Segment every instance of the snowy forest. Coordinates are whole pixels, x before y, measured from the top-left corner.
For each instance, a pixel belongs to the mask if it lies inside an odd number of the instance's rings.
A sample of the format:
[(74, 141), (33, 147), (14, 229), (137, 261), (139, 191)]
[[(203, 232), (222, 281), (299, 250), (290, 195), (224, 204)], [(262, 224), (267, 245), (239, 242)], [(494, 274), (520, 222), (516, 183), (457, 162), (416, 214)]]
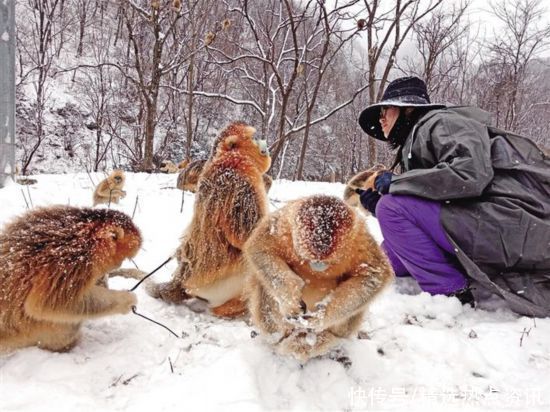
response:
[[(549, 303), (549, 159), (522, 138), (497, 136), (477, 160), (482, 171), (471, 174), (467, 167), (450, 169), (455, 180), (419, 180), (412, 195), (399, 187), (388, 168), (395, 155), (389, 145), (366, 136), (357, 121), (365, 107), (381, 101), (385, 88), (396, 78), (415, 75), (425, 80), (432, 102), (479, 107), (492, 115), (492, 125), (530, 138), (550, 155), (550, 7), (545, 0), (23, 0), (3, 1), (16, 9), (16, 175), (0, 191), (0, 411), (348, 411), (550, 411), (550, 317), (513, 309), (510, 303), (536, 298), (536, 305)], [(472, 220), (457, 220), (457, 232), (473, 235), (464, 245), (501, 253), (513, 264), (487, 264), (498, 284), (474, 276), (444, 291), (427, 290), (410, 268), (420, 267), (433, 276), (438, 261), (420, 262), (428, 249), (444, 252), (443, 281), (468, 255), (442, 225), (442, 211), (460, 211)], [(389, 239), (397, 239), (413, 257), (403, 274), (390, 261)], [(211, 287), (188, 283), (194, 259), (206, 262), (205, 276), (224, 275)], [(415, 232), (386, 218), (395, 209), (402, 224), (425, 217), (436, 223)], [(459, 158), (471, 133), (449, 133)], [(257, 323), (260, 311), (289, 330), (264, 330), (268, 322)], [(491, 204), (500, 214), (468, 213), (468, 207)], [(396, 107), (380, 107), (373, 119), (383, 124)], [(212, 146), (233, 149), (237, 141), (243, 158), (219, 150), (212, 156)], [(383, 203), (398, 197), (416, 201), (400, 208)], [(218, 310), (236, 302), (233, 319)], [(177, 177), (166, 165), (188, 164)], [(195, 174), (194, 188), (185, 179), (197, 160)], [(283, 351), (281, 343), (294, 341), (304, 345)], [(333, 336), (325, 333), (344, 325), (348, 330)], [(376, 183), (379, 176), (387, 178), (385, 192)], [(444, 171), (439, 160), (426, 169)], [(422, 159), (411, 146), (408, 159)], [(435, 245), (437, 234), (451, 244)], [(14, 38), (0, 34), (0, 46)], [(273, 277), (259, 278), (260, 268)]]
[(204, 159), (217, 132), (230, 121), (242, 119), (255, 127), (269, 143), (273, 164), (270, 173), (275, 179), (344, 181), (357, 172), (377, 163), (388, 163), (392, 155), (385, 145), (376, 143), (361, 131), (356, 121), (362, 108), (379, 100), (387, 83), (395, 77), (414, 74), (426, 80), (432, 101), (458, 105), (475, 105), (492, 113), (495, 126), (532, 137), (541, 147), (550, 147), (550, 73), (548, 51), (550, 28), (542, 0), (500, 1), (484, 4), (483, 15), (491, 24), (479, 24), (479, 11), (468, 0), (392, 1), (353, 0), (349, 1), (235, 0), (123, 0), (28, 0), (16, 2), (17, 27), (17, 167), (20, 174), (105, 171), (117, 167), (130, 171), (157, 171), (165, 160)]

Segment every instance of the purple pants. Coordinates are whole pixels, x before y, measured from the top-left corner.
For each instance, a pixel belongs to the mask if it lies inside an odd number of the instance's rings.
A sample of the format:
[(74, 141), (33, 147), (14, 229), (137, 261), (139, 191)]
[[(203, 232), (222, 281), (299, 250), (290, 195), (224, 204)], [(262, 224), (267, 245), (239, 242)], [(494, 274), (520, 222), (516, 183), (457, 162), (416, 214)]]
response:
[(467, 286), (467, 280), (457, 259), (453, 248), (448, 239), (440, 222), (441, 207), (439, 202), (408, 195), (394, 195), (388, 194), (382, 196), (376, 207), (376, 213), (384, 239), (383, 247), (397, 276), (405, 276), (409, 274), (416, 279), (422, 290), (434, 294), (447, 294), (461, 289)]

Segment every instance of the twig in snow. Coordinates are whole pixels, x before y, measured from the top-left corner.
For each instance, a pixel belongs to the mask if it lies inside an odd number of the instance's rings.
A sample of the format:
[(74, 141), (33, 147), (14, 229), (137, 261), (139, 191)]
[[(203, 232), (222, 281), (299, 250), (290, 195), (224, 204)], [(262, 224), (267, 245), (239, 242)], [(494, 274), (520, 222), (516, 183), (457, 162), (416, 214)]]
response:
[(184, 212), (183, 211), (184, 203), (184, 198), (185, 192), (186, 191), (182, 190), (182, 196), (180, 209), (180, 213)]
[(25, 202), (27, 210), (29, 210), (30, 209), (24, 192), (22, 188), (21, 187), (21, 192)]
[(271, 205), (278, 208), (278, 207), (282, 207), (281, 206), (280, 204), (282, 203), (283, 204), (288, 202), (282, 200), (269, 198), (269, 203), (270, 201)]
[(133, 220), (137, 209), (139, 199), (139, 195), (136, 195), (136, 199), (132, 215), (132, 218)]
[(27, 191), (29, 199), (30, 204), (33, 209), (34, 207), (30, 191), (29, 186), (27, 186)]
[(179, 338), (179, 336), (172, 330), (166, 326), (161, 323), (150, 318), (137, 312), (137, 310), (136, 306), (133, 306), (132, 308), (132, 312), (136, 315), (149, 321), (162, 327), (168, 331), (172, 334), (177, 338)]
[(164, 266), (171, 260), (172, 260), (173, 256), (171, 256), (168, 258), (160, 265), (151, 272), (145, 276), (132, 288), (129, 291), (133, 292), (142, 283), (148, 278), (151, 276)]
[(89, 178), (94, 188), (96, 186), (95, 182), (93, 180), (91, 175), (89, 171), (86, 171)]
[(134, 375), (127, 379), (123, 381), (122, 382), (123, 385), (127, 385), (135, 378), (140, 374), (134, 374)]
[(136, 263), (132, 258), (129, 258), (129, 259), (131, 262), (136, 268), (136, 269), (140, 270), (140, 269)]
[(522, 346), (523, 340), (525, 336), (529, 337), (529, 334), (532, 328), (527, 329), (525, 326), (523, 330), (521, 333), (520, 343), (520, 347)]

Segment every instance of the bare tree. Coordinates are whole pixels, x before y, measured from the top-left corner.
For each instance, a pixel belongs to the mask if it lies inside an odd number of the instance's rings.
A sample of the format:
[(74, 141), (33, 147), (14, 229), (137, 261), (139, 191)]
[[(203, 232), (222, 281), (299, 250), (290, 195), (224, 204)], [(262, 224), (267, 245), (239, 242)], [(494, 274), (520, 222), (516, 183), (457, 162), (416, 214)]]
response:
[(449, 9), (442, 9), (436, 10), (422, 22), (417, 23), (413, 29), (417, 47), (422, 65), (418, 65), (416, 59), (409, 66), (408, 73), (414, 73), (423, 78), (426, 83), (431, 96), (440, 97), (457, 76), (457, 72), (463, 63), (459, 54), (453, 52), (453, 47), (468, 33), (469, 25), (463, 23), (463, 17), (470, 3), (466, 2), (455, 4)]
[[(209, 46), (213, 61), (228, 77), (233, 79), (241, 92), (224, 93), (199, 90), (194, 93), (201, 96), (223, 99), (237, 105), (250, 116), (258, 116), (263, 136), (270, 136), (273, 165), (284, 155), (289, 138), (328, 118), (348, 105), (367, 85), (359, 86), (357, 90), (349, 90), (338, 103), (313, 117), (320, 89), (327, 82), (326, 69), (338, 54), (358, 31), (354, 23), (351, 27), (342, 27), (342, 21), (353, 19), (352, 10), (358, 1), (338, 3), (329, 11), (322, 0), (304, 2), (299, 5), (289, 0), (265, 0), (260, 7), (256, 1), (253, 8), (248, 0), (232, 1), (226, 0), (226, 4), (229, 15), (241, 29), (238, 33), (229, 34), (221, 41)], [(279, 170), (284, 166), (282, 157)]]
[[(311, 128), (315, 124), (313, 117), (317, 107), (321, 86), (327, 87), (326, 75), (337, 57), (343, 55), (342, 50), (358, 33), (359, 27), (354, 25), (350, 28), (346, 28), (346, 23), (353, 19), (349, 9), (358, 2), (349, 2), (342, 6), (337, 3), (335, 8), (329, 11), (326, 7), (324, 2), (317, 2), (316, 11), (320, 14), (316, 19), (316, 29), (311, 32), (310, 37), (314, 46), (303, 45), (303, 59), (302, 68), (303, 82), (303, 92), (305, 107), (305, 112), (303, 140), (295, 178), (302, 180), (306, 151)], [(284, 137), (287, 138), (301, 127), (297, 126), (290, 130)], [(353, 96), (353, 99), (368, 85), (364, 84)]]
[(497, 125), (510, 130), (517, 130), (523, 107), (522, 95), (530, 85), (526, 83), (528, 76), (529, 65), (537, 55), (541, 51), (550, 44), (550, 26), (545, 17), (545, 10), (541, 0), (530, 0), (508, 1), (492, 4), (494, 15), (504, 24), (504, 30), (495, 31), (495, 40), (490, 44), (489, 51), (490, 60), (484, 64), (496, 78), (493, 87), (493, 93), (496, 97), (492, 105), (495, 112)]
[[(106, 28), (102, 30), (92, 32), (92, 37), (89, 48), (92, 52), (91, 56), (98, 64), (97, 68), (78, 71), (79, 75), (75, 77), (75, 82), (79, 85), (82, 92), (82, 105), (91, 115), (86, 127), (94, 132), (95, 136), (90, 169), (96, 172), (100, 169), (100, 165), (105, 162), (109, 150), (113, 141), (113, 134), (105, 133), (109, 122), (108, 118), (114, 116), (113, 105), (118, 88), (117, 83), (120, 84), (120, 75), (115, 68), (100, 64), (109, 60), (109, 54), (110, 50), (108, 46), (112, 39), (112, 28)], [(82, 41), (79, 37), (79, 47)]]
[(95, 15), (98, 9), (104, 5), (98, 4), (98, 0), (76, 0), (76, 6), (78, 18), (78, 35), (77, 56), (82, 56), (83, 52), (84, 43), (84, 39), (87, 27), (91, 24), (90, 21)]
[[(153, 167), (155, 132), (158, 119), (158, 112), (159, 95), (162, 79), (174, 69), (188, 59), (189, 55), (185, 54), (187, 50), (184, 46), (187, 39), (183, 36), (173, 37), (174, 32), (179, 31), (182, 18), (189, 15), (189, 9), (184, 9), (180, 3), (176, 8), (170, 2), (150, 1), (143, 0), (138, 3), (131, 0), (126, 0), (121, 7), (121, 17), (124, 23), (130, 51), (130, 60), (131, 70), (126, 70), (120, 66), (127, 77), (139, 91), (144, 111), (143, 122), (143, 159), (140, 165), (135, 166), (141, 170), (151, 171)], [(177, 41), (171, 43), (172, 38)]]
[[(25, 10), (18, 15), (25, 20), (25, 24), (17, 24), (17, 31), (18, 43), (24, 44), (18, 48), (21, 61), (28, 61), (29, 68), (26, 72), (22, 71), (19, 86), (28, 82), (32, 83), (35, 89), (35, 100), (34, 121), (35, 131), (34, 136), (30, 136), (22, 142), (23, 151), (21, 172), (26, 175), (34, 156), (44, 140), (45, 136), (44, 127), (44, 114), (47, 95), (47, 85), (55, 55), (55, 37), (58, 33), (59, 27), (56, 27), (59, 17), (57, 13), (62, 0), (32, 0), (24, 4)], [(61, 43), (57, 47), (62, 48)]]

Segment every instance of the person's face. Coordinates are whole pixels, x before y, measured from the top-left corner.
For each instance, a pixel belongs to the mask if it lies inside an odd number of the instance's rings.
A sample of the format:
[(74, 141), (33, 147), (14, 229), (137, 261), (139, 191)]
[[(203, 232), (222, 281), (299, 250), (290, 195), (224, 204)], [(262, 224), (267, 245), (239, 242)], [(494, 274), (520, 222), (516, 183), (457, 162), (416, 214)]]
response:
[(385, 138), (388, 138), (389, 134), (395, 123), (399, 115), (399, 108), (395, 106), (381, 106), (380, 112), (380, 116), (379, 121)]

